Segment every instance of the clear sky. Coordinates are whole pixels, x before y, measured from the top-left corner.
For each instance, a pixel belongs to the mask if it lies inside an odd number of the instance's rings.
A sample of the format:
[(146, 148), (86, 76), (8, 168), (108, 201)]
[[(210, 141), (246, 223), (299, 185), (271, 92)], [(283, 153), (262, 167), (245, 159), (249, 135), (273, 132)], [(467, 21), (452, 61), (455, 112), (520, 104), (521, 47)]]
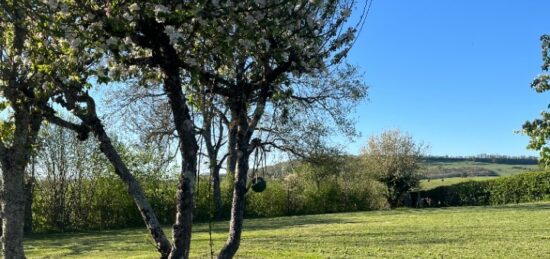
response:
[(359, 118), (358, 128), (362, 133), (362, 137), (348, 149), (352, 153), (357, 153), (368, 137), (387, 129), (399, 128), (431, 146), (430, 153), (436, 155), (474, 155), (483, 153), (513, 155), (536, 155), (539, 153), (525, 149), (529, 138), (514, 133), (526, 121), (537, 117), (550, 101), (549, 95), (538, 94), (530, 88), (531, 81), (540, 71), (541, 60), (540, 35), (550, 32), (550, 20), (548, 16), (550, 1), (540, 0), (519, 1), (491, 0), (467, 0), (463, 1), (435, 0), (400, 1), (394, 0), (374, 0), (364, 28), (349, 57), (349, 62), (360, 66), (365, 72), (366, 83), (370, 86), (370, 98), (356, 110)]

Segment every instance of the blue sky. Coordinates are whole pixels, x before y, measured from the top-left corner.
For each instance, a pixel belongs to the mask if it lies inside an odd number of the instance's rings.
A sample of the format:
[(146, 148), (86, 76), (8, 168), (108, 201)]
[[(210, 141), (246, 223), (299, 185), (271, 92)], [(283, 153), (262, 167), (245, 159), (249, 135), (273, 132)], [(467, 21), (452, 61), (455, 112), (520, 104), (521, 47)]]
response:
[(370, 98), (357, 109), (358, 130), (362, 132), (362, 137), (348, 148), (350, 153), (357, 153), (370, 135), (379, 133), (387, 129), (399, 128), (431, 146), (429, 153), (436, 155), (475, 155), (481, 153), (515, 155), (535, 155), (539, 153), (525, 149), (529, 138), (514, 133), (526, 120), (536, 118), (550, 101), (549, 95), (535, 93), (529, 86), (532, 79), (540, 73), (541, 55), (539, 36), (550, 31), (550, 20), (548, 16), (550, 1), (537, 0), (525, 1), (480, 1), (420, 0), (414, 1), (374, 0), (364, 28), (349, 56), (349, 62), (360, 66), (365, 72), (365, 79), (370, 88)]

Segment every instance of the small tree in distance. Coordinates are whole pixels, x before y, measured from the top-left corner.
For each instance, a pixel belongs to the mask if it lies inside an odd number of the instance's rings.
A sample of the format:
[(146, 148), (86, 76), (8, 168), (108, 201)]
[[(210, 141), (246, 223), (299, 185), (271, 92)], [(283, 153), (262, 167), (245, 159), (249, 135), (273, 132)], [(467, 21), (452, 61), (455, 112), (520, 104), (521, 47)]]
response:
[(373, 136), (368, 140), (367, 144), (362, 151), (361, 157), (367, 172), (377, 180), (384, 184), (387, 188), (386, 196), (389, 204), (392, 208), (398, 206), (407, 192), (418, 186), (422, 175), (420, 171), (420, 166), (421, 157), (425, 154), (428, 147), (421, 143), (415, 142), (411, 136), (398, 130), (388, 130), (377, 136)]

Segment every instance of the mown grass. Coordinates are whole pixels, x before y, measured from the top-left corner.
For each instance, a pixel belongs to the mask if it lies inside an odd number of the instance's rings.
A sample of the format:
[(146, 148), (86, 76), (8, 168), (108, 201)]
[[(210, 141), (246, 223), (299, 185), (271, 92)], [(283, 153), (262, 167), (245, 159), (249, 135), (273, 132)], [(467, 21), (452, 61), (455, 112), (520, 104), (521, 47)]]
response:
[[(238, 258), (459, 258), (550, 258), (550, 203), (534, 203), (510, 206), (421, 209), (400, 209), (392, 211), (382, 211), (317, 215), (247, 220)], [(157, 258), (154, 248), (144, 229), (127, 229), (98, 232), (36, 235), (26, 240), (26, 251), (29, 258)], [(194, 258), (205, 258), (210, 256), (208, 228), (208, 224), (196, 224), (194, 230), (191, 256)], [(226, 237), (227, 221), (213, 224), (214, 251), (219, 251)]]

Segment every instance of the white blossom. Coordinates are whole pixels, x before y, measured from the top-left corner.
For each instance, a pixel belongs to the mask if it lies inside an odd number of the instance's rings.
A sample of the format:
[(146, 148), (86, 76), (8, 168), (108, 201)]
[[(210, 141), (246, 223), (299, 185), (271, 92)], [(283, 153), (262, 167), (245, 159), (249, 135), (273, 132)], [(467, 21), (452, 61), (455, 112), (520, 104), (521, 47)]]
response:
[(120, 40), (116, 37), (109, 37), (111, 38), (107, 39), (106, 44), (109, 46), (116, 46), (118, 44), (118, 40)]
[(136, 12), (140, 10), (140, 8), (138, 4), (136, 3), (131, 4), (128, 8), (130, 11), (131, 12)]
[(79, 47), (82, 41), (78, 38), (74, 38), (74, 39), (70, 41), (70, 44), (71, 48), (76, 49)]
[(128, 67), (128, 71), (126, 71), (130, 74), (135, 74), (138, 70), (137, 66), (135, 65), (131, 65)]
[(164, 33), (169, 37), (170, 43), (171, 44), (172, 44), (176, 43), (179, 39), (183, 37), (182, 33), (178, 32), (175, 28), (176, 27), (172, 26), (169, 25), (165, 27)]
[(129, 45), (131, 45), (133, 42), (131, 38), (127, 36), (127, 38), (126, 36), (123, 40), (124, 44)]
[(168, 13), (169, 11), (169, 10), (166, 6), (158, 4), (154, 6), (154, 11), (157, 16), (160, 13)]
[(123, 18), (129, 21), (133, 20), (133, 16), (129, 13), (125, 12), (123, 15)]

